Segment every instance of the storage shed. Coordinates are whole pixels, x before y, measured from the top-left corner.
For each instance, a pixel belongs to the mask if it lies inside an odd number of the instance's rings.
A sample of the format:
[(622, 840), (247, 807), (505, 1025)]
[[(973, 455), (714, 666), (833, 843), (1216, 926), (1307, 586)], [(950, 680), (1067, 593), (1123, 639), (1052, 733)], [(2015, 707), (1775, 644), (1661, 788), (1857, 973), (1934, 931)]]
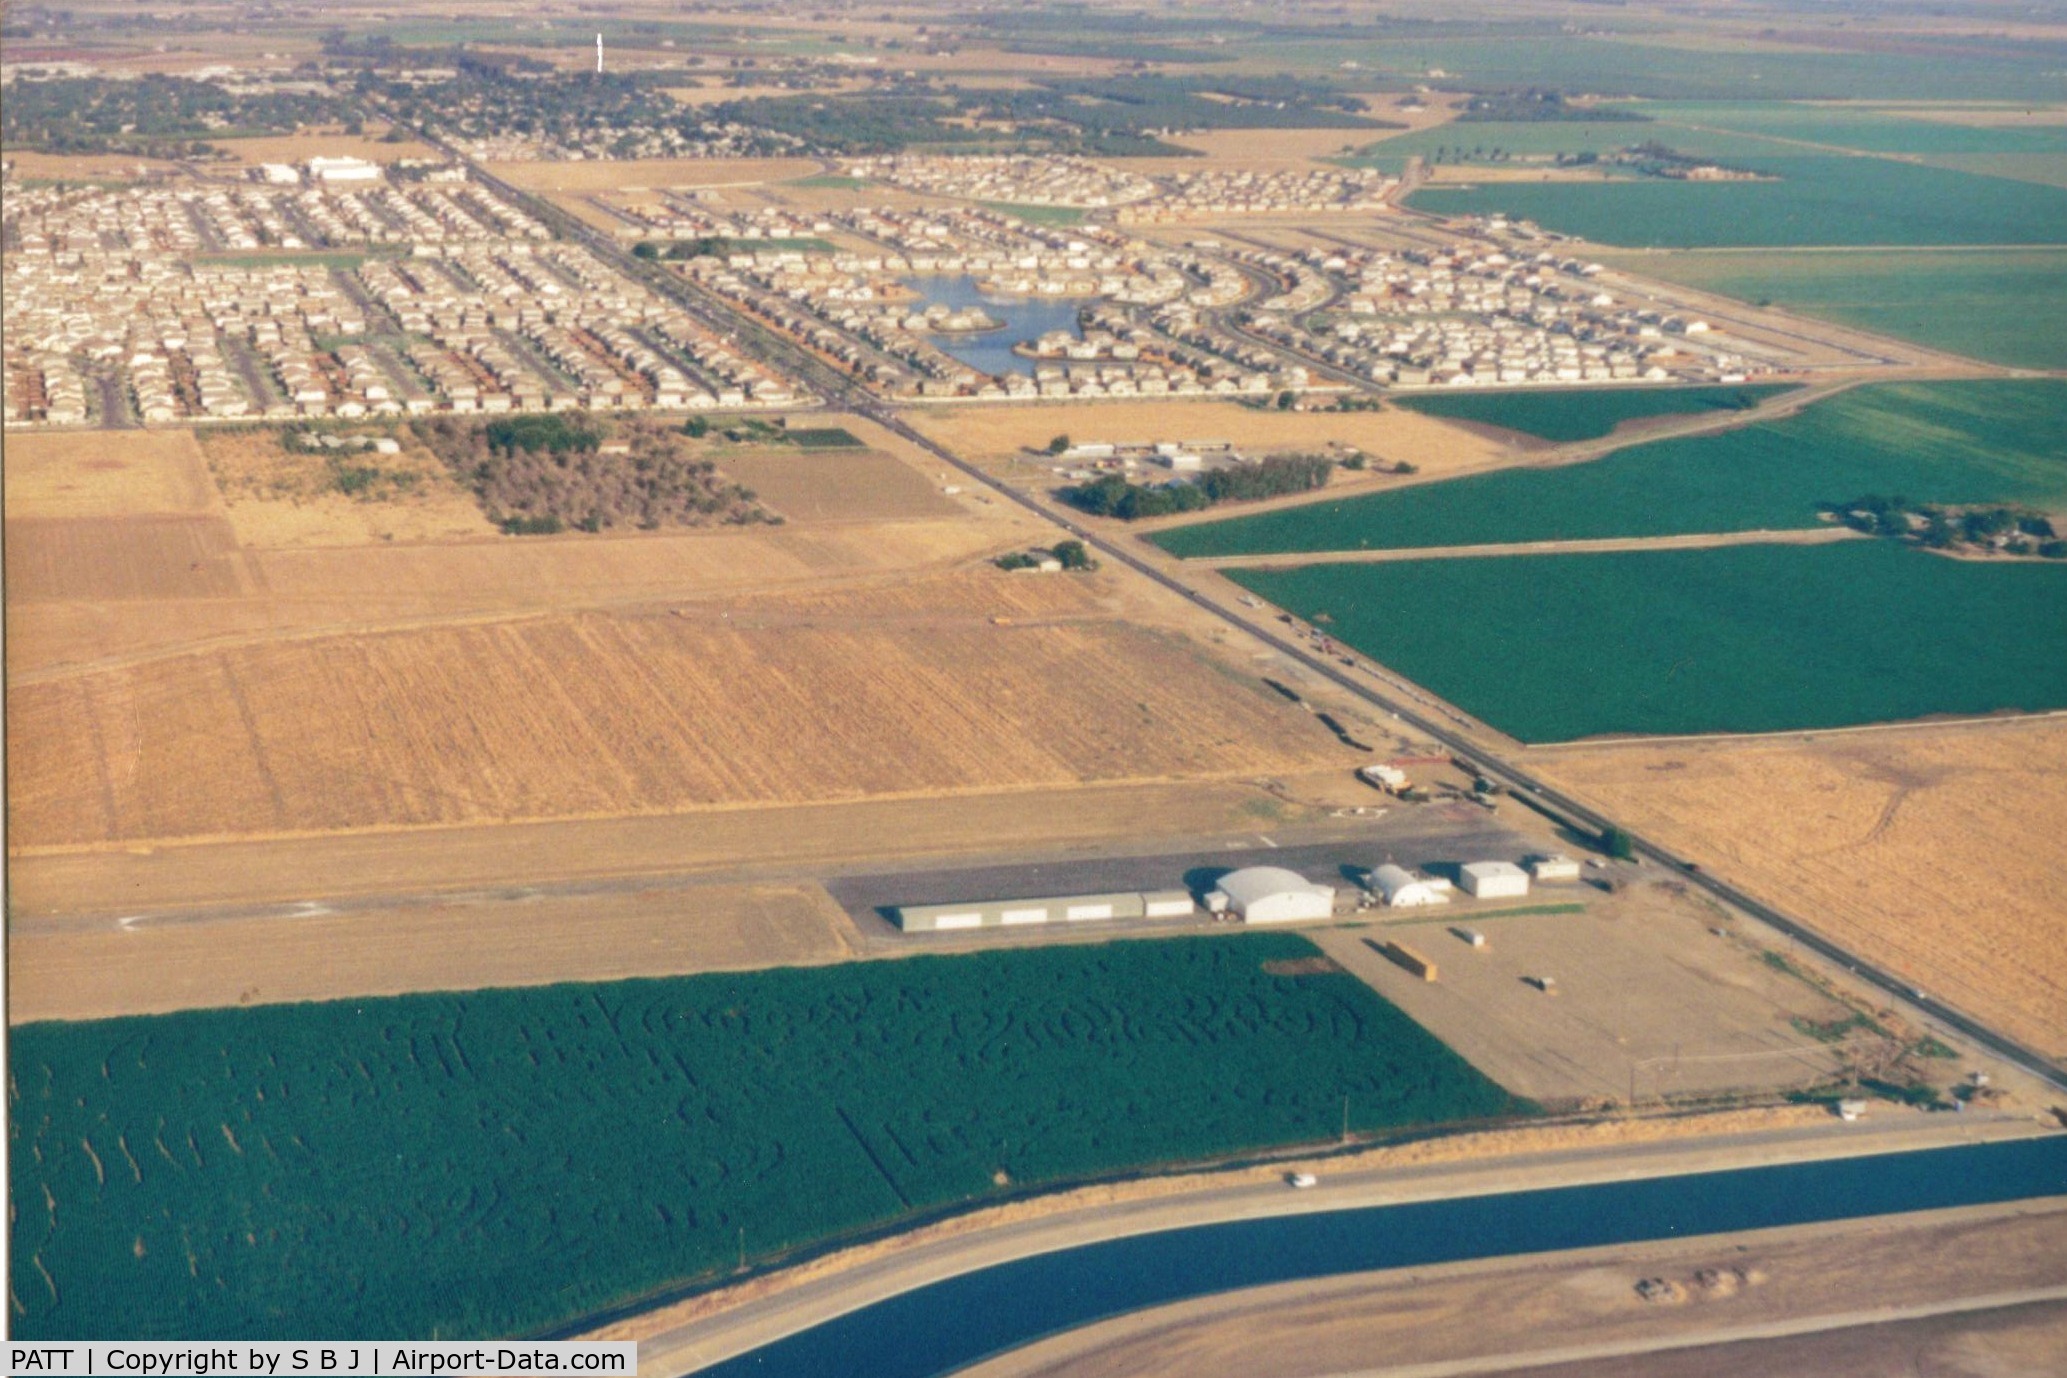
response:
[(1448, 895), (1427, 880), (1417, 877), (1396, 864), (1386, 863), (1372, 870), (1368, 878), (1370, 887), (1378, 894), (1386, 907), (1416, 907), (1448, 903)]
[(1528, 869), (1537, 882), (1575, 881), (1581, 876), (1578, 861), (1561, 854), (1533, 857), (1528, 864)]
[(1529, 877), (1520, 867), (1510, 862), (1496, 860), (1467, 863), (1459, 868), (1460, 882), (1466, 892), (1480, 899), (1524, 897), (1529, 891)]
[(1278, 867), (1250, 867), (1233, 872), (1220, 879), (1217, 889), (1206, 896), (1208, 908), (1216, 912), (1232, 912), (1248, 923), (1287, 922), (1332, 917), (1335, 888), (1311, 883), (1297, 873)]

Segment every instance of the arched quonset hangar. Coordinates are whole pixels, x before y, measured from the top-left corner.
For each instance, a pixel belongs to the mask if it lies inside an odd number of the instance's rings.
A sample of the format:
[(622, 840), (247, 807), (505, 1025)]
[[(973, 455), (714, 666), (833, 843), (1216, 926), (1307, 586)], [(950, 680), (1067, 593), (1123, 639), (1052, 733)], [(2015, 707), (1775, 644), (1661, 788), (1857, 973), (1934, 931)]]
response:
[(1218, 912), (1232, 912), (1248, 923), (1287, 922), (1329, 918), (1333, 915), (1335, 888), (1311, 883), (1301, 875), (1281, 867), (1248, 867), (1228, 874), (1219, 881), (1216, 890), (1207, 897), (1208, 908)]
[(1387, 863), (1370, 870), (1368, 878), (1369, 887), (1377, 892), (1386, 907), (1419, 907), (1447, 903), (1450, 897), (1425, 880), (1418, 878), (1397, 864)]

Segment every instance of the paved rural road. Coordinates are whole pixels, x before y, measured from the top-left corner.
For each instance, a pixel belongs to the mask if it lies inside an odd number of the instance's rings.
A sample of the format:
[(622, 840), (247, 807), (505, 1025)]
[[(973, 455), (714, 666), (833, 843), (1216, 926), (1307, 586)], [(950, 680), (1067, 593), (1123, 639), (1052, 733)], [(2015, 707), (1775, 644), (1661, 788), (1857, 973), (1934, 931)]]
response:
[[(1011, 502), (1064, 529), (1091, 548), (1254, 637), (1297, 664), (1481, 766), (1483, 772), (1574, 829), (1599, 834), (1618, 824), (1443, 722), (1386, 693), (1203, 592), (1120, 542), (1090, 529), (1040, 499), (993, 476), (906, 423), (894, 409), (800, 349), (784, 343), (704, 299), (675, 274), (638, 261), (610, 237), (492, 175), (456, 148), (432, 138), (449, 156), (468, 165), (472, 177), (588, 247), (636, 280), (646, 282), (725, 335), (751, 335), (829, 399), (880, 425)], [(2067, 1071), (2036, 1051), (1934, 1000), (1891, 971), (1876, 966), (1652, 840), (1627, 829), (1637, 854), (1682, 874), (1686, 880), (1872, 985), (1924, 1026), (1968, 1040), (2065, 1092)]]
[[(648, 1375), (684, 1375), (904, 1292), (1016, 1259), (1118, 1238), (1214, 1223), (1542, 1188), (1646, 1179), (1780, 1163), (1848, 1157), (2034, 1136), (2045, 1132), (2026, 1119), (1969, 1120), (1952, 1126), (1920, 1116), (1894, 1115), (1873, 1121), (1600, 1149), (1568, 1150), (1488, 1161), (1322, 1172), (1318, 1187), (1294, 1193), (1279, 1181), (1211, 1185), (1178, 1195), (1082, 1205), (893, 1249), (848, 1268), (662, 1331), (639, 1341), (641, 1370)], [(623, 1311), (628, 1317), (669, 1303), (658, 1299)], [(581, 1323), (588, 1332), (618, 1317), (601, 1317)]]

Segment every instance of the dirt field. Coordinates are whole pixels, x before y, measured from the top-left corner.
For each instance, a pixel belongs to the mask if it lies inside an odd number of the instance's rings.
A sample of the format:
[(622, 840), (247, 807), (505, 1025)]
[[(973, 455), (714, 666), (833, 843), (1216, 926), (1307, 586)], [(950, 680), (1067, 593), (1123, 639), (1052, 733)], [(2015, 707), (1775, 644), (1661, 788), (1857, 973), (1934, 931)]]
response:
[(848, 953), (851, 923), (818, 886), (709, 885), (692, 888), (636, 888), (600, 894), (548, 898), (492, 892), (374, 912), (335, 913), (320, 909), (229, 921), (142, 923), (123, 929), (15, 934), (10, 943), (8, 1016), (11, 1023), (165, 1012), (180, 1009), (692, 973), (832, 961)]
[(751, 185), (810, 176), (823, 170), (817, 160), (800, 158), (763, 159), (669, 159), (626, 161), (560, 161), (495, 163), (492, 172), (520, 189), (544, 192), (588, 192), (633, 189)]
[[(1479, 1359), (1467, 1372), (1552, 1375), (1896, 1374), (2037, 1375), (2057, 1372), (2067, 1334), (2067, 1304), (2000, 1315), (1990, 1310), (1930, 1322), (1917, 1343), (1876, 1346), (1891, 1364), (1850, 1367), (1877, 1324), (1901, 1308), (2057, 1286), (2067, 1281), (2057, 1240), (2067, 1209), (2058, 1199), (2044, 1203), (1892, 1217), (1484, 1263), (1366, 1274), (1259, 1289), (1153, 1309), (1047, 1340), (969, 1369), (972, 1378), (1186, 1374), (1190, 1378), (1368, 1372), (1379, 1354), (1388, 1369)], [(1818, 1336), (1750, 1343), (1788, 1346), (1730, 1358), (1709, 1351), (1649, 1352), (1688, 1345), (1713, 1332), (1817, 1323), (1818, 1318), (1849, 1318)], [(1644, 1356), (1621, 1361), (1596, 1357), (1566, 1369), (1531, 1366), (1560, 1351), (1613, 1347)], [(1636, 1283), (1658, 1277), (1681, 1287), (1683, 1301), (1655, 1303), (1637, 1297)]]
[(955, 516), (962, 510), (917, 470), (891, 456), (866, 450), (778, 450), (728, 452), (715, 456), (722, 472), (755, 491), (762, 501), (791, 522), (870, 521)]
[(96, 178), (117, 179), (134, 179), (140, 171), (169, 172), (177, 170), (178, 165), (172, 162), (121, 155), (57, 155), (24, 150), (6, 149), (3, 156), (15, 166), (18, 175), (25, 179), (75, 180)]
[[(402, 430), (403, 453), (394, 457), (358, 453), (333, 460), (329, 454), (287, 449), (274, 429), (208, 433), (199, 446), (224, 501), (225, 514), (239, 544), (252, 549), (306, 546), (356, 546), (391, 540), (415, 542), (493, 536), (496, 532), (472, 497), (452, 477), (447, 468)], [(337, 490), (332, 462), (376, 469), (384, 476), (379, 494), (356, 498)]]
[(1114, 624), (995, 625), (977, 618), (944, 618), (914, 627), (757, 626), (747, 619), (693, 619), (658, 613), (586, 615), (236, 647), (16, 687), (9, 716), (14, 846), (27, 847), (655, 811), (744, 803), (798, 803), (871, 795), (943, 793), (1118, 779), (1251, 775), (1312, 761), (1331, 743), (1322, 729), (1257, 686), (1221, 676), (1172, 639)]
[[(1180, 135), (1169, 141), (1204, 153), (1205, 163), (1189, 159), (1171, 163), (1173, 168), (1187, 166), (1194, 172), (1204, 165), (1267, 169), (1305, 169), (1322, 159), (1341, 156), (1390, 131), (1322, 128), (1318, 129), (1239, 129), (1204, 131)], [(1149, 160), (1126, 160), (1122, 166), (1134, 167)]]
[(191, 431), (131, 431), (113, 434), (99, 431), (9, 433), (5, 443), (5, 502), (8, 517), (108, 517), (169, 513), (206, 513), (216, 510), (213, 487), (201, 452)]
[(1225, 440), (1241, 446), (1279, 450), (1320, 448), (1333, 441), (1352, 446), (1379, 460), (1414, 462), (1424, 475), (1454, 473), (1493, 465), (1512, 458), (1509, 450), (1493, 441), (1414, 412), (1287, 413), (1216, 401), (1098, 402), (907, 409), (904, 419), (950, 447), (969, 456), (1009, 454), (1027, 446), (1042, 447), (1057, 433), (1081, 441)]
[(808, 93), (781, 86), (735, 86), (718, 83), (665, 88), (665, 93), (683, 105), (698, 108), (722, 103), (760, 99), (784, 99), (806, 94), (818, 95), (851, 92), (865, 89), (871, 85), (866, 78), (853, 78), (827, 86), (813, 87)]
[(374, 124), (365, 135), (308, 132), (287, 136), (222, 139), (215, 145), (233, 156), (237, 164), (248, 167), (267, 162), (300, 163), (314, 156), (349, 157), (385, 164), (405, 158), (439, 159), (443, 156), (435, 149), (413, 138), (398, 142), (387, 142), (383, 137), (385, 126)]
[[(1754, 948), (1713, 935), (1717, 914), (1701, 901), (1646, 885), (1612, 897), (1582, 886), (1542, 886), (1520, 908), (1564, 902), (1585, 904), (1584, 913), (1527, 913), (1479, 918), (1469, 901), (1365, 926), (1333, 929), (1314, 935), (1321, 949), (1510, 1091), (1552, 1104), (1658, 1099), (1737, 1090), (1784, 1091), (1821, 1081), (1837, 1070), (1830, 1048), (1794, 1030), (1791, 1018), (1824, 1023), (1843, 1019), (1850, 1011), (1801, 980), (1771, 968)], [(1408, 974), (1377, 951), (1387, 941), (1402, 941), (1437, 964), (1440, 980), (1430, 983)], [(1482, 932), (1489, 945), (1475, 950), (1457, 936), (1462, 927)], [(1540, 976), (1554, 977), (1558, 994), (1548, 996), (1528, 982)], [(1691, 1008), (1703, 1012), (1698, 1026), (1685, 1018)]]
[(2067, 1054), (2067, 923), (2062, 923), (2057, 874), (2067, 862), (2067, 721), (2046, 720), (2022, 724), (1839, 734), (1807, 739), (1560, 749), (1544, 752), (1534, 768), (1590, 798), (1633, 827), (1683, 851), (1943, 1000), (2057, 1057)]

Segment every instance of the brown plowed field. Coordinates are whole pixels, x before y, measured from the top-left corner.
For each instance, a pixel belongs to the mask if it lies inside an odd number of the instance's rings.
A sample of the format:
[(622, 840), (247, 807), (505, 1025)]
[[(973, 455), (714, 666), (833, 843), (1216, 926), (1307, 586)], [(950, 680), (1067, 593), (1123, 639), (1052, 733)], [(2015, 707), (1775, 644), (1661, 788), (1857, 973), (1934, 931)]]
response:
[(2067, 720), (1845, 734), (1817, 738), (1562, 749), (1544, 754), (1537, 768), (1623, 818), (1937, 997), (2056, 1057), (2067, 1055), (2067, 930), (2058, 881), (2067, 859)]
[(22, 518), (6, 522), (6, 581), (8, 598), (25, 602), (59, 600), (122, 601), (171, 598), (232, 598), (244, 590), (238, 553), (228, 525), (221, 517), (168, 515), (115, 518)]
[(721, 804), (802, 802), (1111, 780), (1259, 774), (1321, 759), (1332, 742), (1310, 718), (1217, 671), (1173, 638), (1112, 623), (847, 628), (837, 624), (749, 627), (655, 614), (554, 616), (527, 621), (247, 645), (17, 686), (8, 716), (13, 780), (12, 842), (28, 847), (675, 810)]

